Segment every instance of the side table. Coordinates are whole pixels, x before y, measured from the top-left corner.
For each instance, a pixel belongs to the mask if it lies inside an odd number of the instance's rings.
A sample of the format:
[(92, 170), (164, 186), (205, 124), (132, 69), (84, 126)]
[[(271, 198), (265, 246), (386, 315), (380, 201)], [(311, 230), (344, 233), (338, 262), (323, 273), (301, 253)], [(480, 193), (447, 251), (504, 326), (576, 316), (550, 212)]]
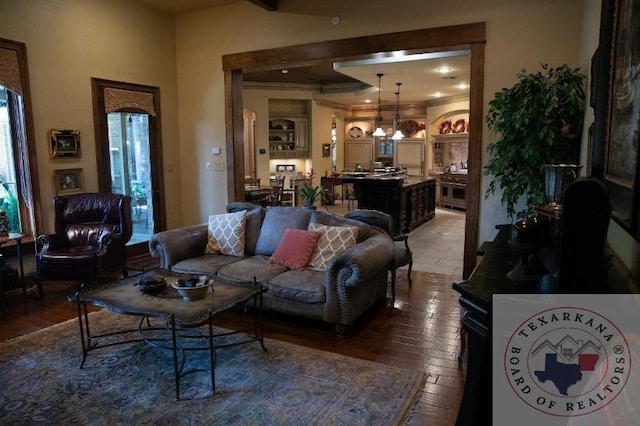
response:
[[(23, 258), (22, 249), (22, 240), (24, 237), (24, 235), (19, 233), (10, 233), (8, 236), (0, 237), (0, 248), (10, 243), (16, 244), (16, 253), (18, 258), (19, 264), (19, 277), (20, 283), (22, 290), (23, 295), (23, 299), (26, 299), (26, 286), (24, 276)], [(3, 301), (4, 300), (5, 286), (5, 282), (1, 280), (0, 287)], [(0, 253), (0, 270), (5, 267), (5, 261)]]

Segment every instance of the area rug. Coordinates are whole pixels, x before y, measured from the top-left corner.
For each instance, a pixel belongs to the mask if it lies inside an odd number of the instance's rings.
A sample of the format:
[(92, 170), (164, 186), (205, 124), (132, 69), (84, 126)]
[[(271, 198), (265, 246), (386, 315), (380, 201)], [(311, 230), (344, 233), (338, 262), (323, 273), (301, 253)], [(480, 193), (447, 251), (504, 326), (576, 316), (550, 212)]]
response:
[(126, 265), (129, 272), (133, 274), (139, 271), (143, 272), (158, 267), (160, 262), (159, 258), (154, 258), (147, 254), (144, 254), (132, 257), (127, 259), (127, 263)]
[[(216, 392), (211, 396), (209, 373), (200, 373), (187, 375), (180, 386), (191, 399), (176, 401), (172, 352), (139, 342), (102, 348), (90, 353), (83, 368), (79, 369), (81, 353), (77, 318), (30, 334), (0, 345), (0, 423), (13, 425), (34, 424), (121, 424), (188, 425), (205, 424), (228, 425), (395, 425), (404, 423), (424, 384), (426, 374), (268, 339), (265, 339), (266, 353), (257, 342), (217, 350)], [(136, 318), (111, 313), (105, 310), (91, 313), (90, 321), (96, 330), (111, 330), (135, 327)], [(188, 366), (207, 368), (209, 364), (207, 351), (194, 351), (187, 354)]]

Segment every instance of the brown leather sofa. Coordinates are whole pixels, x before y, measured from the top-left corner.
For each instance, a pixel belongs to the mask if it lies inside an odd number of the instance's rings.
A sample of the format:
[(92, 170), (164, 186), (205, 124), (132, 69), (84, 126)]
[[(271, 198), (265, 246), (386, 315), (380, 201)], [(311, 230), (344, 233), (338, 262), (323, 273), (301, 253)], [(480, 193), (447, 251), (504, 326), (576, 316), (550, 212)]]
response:
[[(370, 308), (386, 299), (389, 266), (393, 259), (394, 248), (392, 239), (387, 233), (361, 222), (328, 213), (300, 208), (283, 206), (263, 208), (244, 203), (238, 209), (247, 209), (244, 256), (240, 257), (217, 254), (205, 254), (208, 238), (208, 227), (206, 223), (178, 228), (158, 233), (152, 236), (149, 243), (151, 255), (160, 259), (160, 266), (178, 273), (208, 275), (225, 282), (251, 281), (254, 277), (269, 289), (264, 296), (264, 305), (267, 310), (324, 321), (335, 325), (338, 335), (352, 332), (355, 322)], [(280, 265), (270, 263), (269, 259), (276, 249), (287, 227), (305, 230), (310, 223), (334, 226), (354, 226), (359, 228), (357, 244), (338, 254), (322, 271), (309, 269), (292, 270)], [(230, 207), (227, 211), (237, 211)]]
[(56, 197), (54, 201), (55, 221), (55, 233), (40, 235), (37, 239), (38, 252), (36, 256), (36, 283), (39, 294), (43, 295), (42, 282), (49, 280), (79, 280), (121, 273), (126, 276), (126, 252), (125, 247), (132, 234), (131, 197), (119, 194), (95, 193), (84, 193), (73, 195)]

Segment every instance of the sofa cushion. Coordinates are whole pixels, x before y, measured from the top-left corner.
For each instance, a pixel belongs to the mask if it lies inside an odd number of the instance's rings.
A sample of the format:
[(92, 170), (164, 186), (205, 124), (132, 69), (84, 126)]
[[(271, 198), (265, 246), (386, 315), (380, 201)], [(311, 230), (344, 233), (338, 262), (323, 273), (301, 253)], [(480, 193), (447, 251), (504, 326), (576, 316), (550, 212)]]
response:
[(265, 211), (262, 207), (246, 210), (245, 237), (245, 246), (244, 250), (246, 255), (251, 255), (255, 254), (257, 241), (260, 233), (260, 230), (264, 216)]
[(313, 269), (323, 271), (336, 254), (349, 248), (355, 245), (357, 240), (358, 228), (353, 227), (328, 226), (315, 223), (309, 223), (309, 230), (320, 233), (320, 237), (313, 255), (309, 263), (309, 267)]
[(306, 269), (304, 270), (291, 270), (278, 275), (268, 282), (268, 293), (270, 296), (293, 300), (304, 303), (325, 303), (326, 299), (326, 274), (321, 272)]
[(284, 233), (287, 228), (300, 229), (306, 229), (311, 215), (311, 211), (307, 209), (296, 207), (284, 207), (279, 206), (267, 208), (256, 246), (256, 254), (270, 256), (275, 252)]
[(246, 210), (234, 213), (226, 213), (209, 216), (208, 233), (208, 242), (205, 250), (205, 254), (220, 254), (234, 256), (244, 256), (245, 237)]
[(371, 236), (372, 232), (371, 226), (366, 223), (353, 219), (347, 218), (326, 212), (314, 211), (311, 216), (310, 223), (317, 223), (330, 226), (350, 226), (358, 228), (357, 242), (359, 243), (365, 240)]
[(224, 266), (237, 262), (243, 259), (242, 257), (230, 256), (218, 254), (207, 254), (199, 256), (185, 259), (178, 262), (171, 267), (172, 272), (199, 275), (206, 275), (213, 276)]
[(224, 281), (238, 281), (251, 282), (255, 276), (257, 281), (265, 283), (274, 277), (288, 270), (285, 266), (269, 263), (269, 256), (255, 255), (223, 267), (218, 271), (217, 276)]
[(319, 234), (312, 231), (287, 228), (276, 250), (270, 259), (270, 263), (274, 263), (285, 266), (289, 268), (298, 270), (305, 269), (315, 249), (319, 238)]

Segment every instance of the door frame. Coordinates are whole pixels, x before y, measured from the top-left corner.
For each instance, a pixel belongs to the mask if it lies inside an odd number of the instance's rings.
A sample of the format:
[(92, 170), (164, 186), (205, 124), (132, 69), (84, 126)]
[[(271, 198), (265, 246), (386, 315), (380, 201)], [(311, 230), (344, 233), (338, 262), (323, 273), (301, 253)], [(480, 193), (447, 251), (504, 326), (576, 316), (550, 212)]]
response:
[(244, 138), (245, 142), (244, 148), (245, 158), (244, 156), (245, 173), (246, 175), (246, 166), (249, 165), (251, 166), (250, 174), (252, 178), (257, 178), (257, 164), (255, 150), (255, 121), (256, 115), (255, 111), (244, 108), (243, 113), (244, 129), (248, 131), (248, 135)]
[[(111, 193), (112, 189), (108, 130), (107, 115), (105, 109), (104, 88), (112, 88), (149, 93), (153, 94), (154, 109), (156, 113), (155, 117), (149, 114), (149, 130), (151, 193), (153, 212), (154, 233), (166, 229), (166, 214), (164, 188), (160, 99), (160, 89), (157, 87), (95, 78), (91, 78), (93, 111), (97, 166), (98, 188), (100, 192)], [(132, 256), (148, 252), (148, 243), (143, 243), (127, 245), (127, 255)], [(140, 109), (130, 107), (117, 110), (117, 112), (148, 113)]]
[(468, 279), (476, 264), (476, 253), (478, 244), (479, 217), (482, 159), (484, 59), (486, 39), (486, 22), (382, 34), (253, 51), (222, 56), (224, 77), (227, 166), (227, 189), (229, 201), (242, 200), (244, 196), (244, 154), (242, 82), (244, 71), (255, 71), (316, 64), (328, 61), (342, 61), (366, 58), (381, 52), (404, 51), (414, 53), (468, 49), (470, 53), (469, 158), (466, 210), (463, 277)]

